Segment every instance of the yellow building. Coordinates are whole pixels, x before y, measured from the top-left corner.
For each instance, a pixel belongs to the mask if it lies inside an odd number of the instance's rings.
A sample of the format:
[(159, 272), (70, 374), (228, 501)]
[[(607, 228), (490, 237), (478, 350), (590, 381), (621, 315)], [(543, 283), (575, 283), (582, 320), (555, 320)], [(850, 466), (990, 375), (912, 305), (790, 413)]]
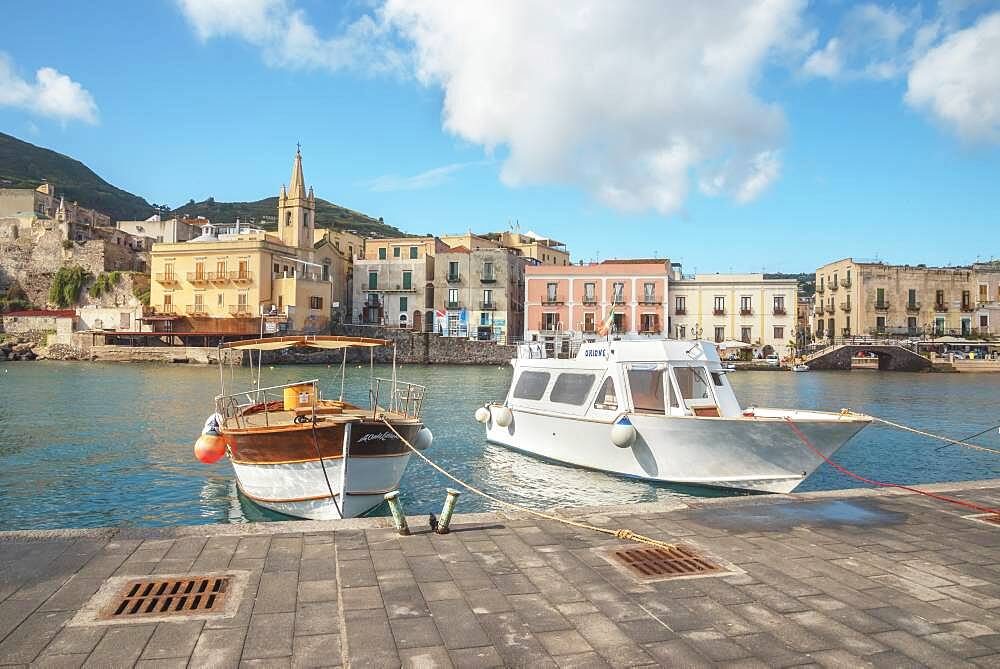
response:
[(315, 244), (315, 198), (311, 188), (306, 190), (302, 171), (301, 154), (297, 151), (288, 191), (282, 186), (278, 201), (278, 231), (273, 233), (236, 223), (229, 228), (205, 224), (200, 236), (187, 242), (154, 244), (151, 253), (151, 307), (175, 330), (222, 332), (252, 332), (259, 330), (261, 314), (275, 314), (283, 329), (296, 332), (318, 332), (328, 328), (335, 287), (332, 268), (338, 254), (333, 245), (322, 242)]
[(524, 233), (516, 231), (505, 231), (483, 235), (483, 238), (497, 242), (500, 247), (511, 249), (523, 257), (536, 260), (542, 264), (565, 266), (570, 264), (570, 255), (564, 243), (548, 238), (543, 237), (531, 231)]

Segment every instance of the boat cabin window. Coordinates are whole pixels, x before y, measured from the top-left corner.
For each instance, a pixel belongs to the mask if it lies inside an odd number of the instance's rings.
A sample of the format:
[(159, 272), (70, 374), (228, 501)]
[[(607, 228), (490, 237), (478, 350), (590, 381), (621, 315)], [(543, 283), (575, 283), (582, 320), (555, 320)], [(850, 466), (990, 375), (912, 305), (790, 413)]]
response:
[(523, 371), (520, 376), (515, 386), (513, 396), (518, 399), (540, 400), (544, 394), (546, 388), (550, 379), (550, 374), (547, 372), (531, 371)]
[(646, 369), (632, 367), (628, 370), (627, 375), (632, 398), (632, 403), (635, 411), (643, 412), (665, 413), (664, 395), (663, 370), (657, 367)]
[(571, 373), (561, 373), (557, 378), (550, 393), (550, 401), (555, 402), (580, 406), (585, 403), (595, 380), (595, 374)]
[(594, 408), (608, 410), (618, 410), (618, 404), (613, 380), (611, 377), (607, 377), (604, 382), (595, 399)]
[(723, 377), (722, 373), (716, 372), (710, 372), (715, 386), (722, 387), (724, 386)]
[(678, 386), (679, 391), (685, 400), (690, 400), (713, 399), (706, 374), (704, 369), (699, 367), (674, 367), (673, 370)]

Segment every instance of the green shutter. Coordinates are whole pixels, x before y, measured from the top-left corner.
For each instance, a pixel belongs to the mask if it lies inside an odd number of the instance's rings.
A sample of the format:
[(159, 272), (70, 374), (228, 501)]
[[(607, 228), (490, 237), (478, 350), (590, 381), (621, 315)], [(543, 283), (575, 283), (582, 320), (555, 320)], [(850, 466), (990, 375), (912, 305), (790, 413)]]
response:
[(387, 258), (387, 251), (385, 247), (382, 247), (378, 249), (378, 257), (383, 260)]
[(374, 272), (370, 272), (368, 276), (368, 287), (371, 291), (377, 289), (378, 285), (378, 275)]
[(407, 312), (408, 306), (408, 298), (404, 296), (399, 298), (399, 311), (401, 314)]
[(412, 271), (403, 271), (402, 276), (402, 285), (403, 289), (408, 289), (412, 288)]

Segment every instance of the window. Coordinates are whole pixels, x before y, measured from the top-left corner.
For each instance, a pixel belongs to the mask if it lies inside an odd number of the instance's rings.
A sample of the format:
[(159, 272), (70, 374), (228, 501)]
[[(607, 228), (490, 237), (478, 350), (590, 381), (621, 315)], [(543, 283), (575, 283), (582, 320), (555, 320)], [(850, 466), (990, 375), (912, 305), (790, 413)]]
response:
[(725, 298), (721, 296), (716, 296), (714, 299), (714, 309), (715, 315), (723, 315), (725, 312)]
[(636, 411), (645, 412), (664, 413), (665, 408), (664, 395), (663, 370), (654, 365), (648, 368), (636, 366), (631, 367), (627, 373), (629, 387), (632, 399), (633, 406)]
[(455, 309), (459, 300), (459, 290), (456, 288), (450, 288), (448, 291), (448, 302), (453, 305), (456, 305)]
[(963, 290), (961, 300), (962, 300), (961, 304), (963, 309), (967, 309), (971, 308), (971, 291), (967, 290)]
[(401, 247), (397, 246), (396, 246), (394, 247), (393, 248), (393, 258), (397, 258), (401, 257)]
[(584, 303), (592, 303), (596, 302), (596, 283), (584, 283)]
[(216, 278), (219, 279), (224, 278), (226, 273), (226, 264), (225, 260), (218, 260), (216, 264)]
[(716, 326), (714, 330), (715, 343), (723, 342), (724, 338), (724, 327), (720, 326)]
[(985, 314), (981, 314), (979, 317), (979, 323), (980, 329), (984, 331), (984, 332), (988, 330), (989, 326), (989, 317)]
[(751, 297), (747, 296), (742, 296), (740, 309), (741, 311), (741, 315), (749, 315), (752, 311), (752, 302)]
[(876, 330), (880, 333), (885, 331), (886, 323), (886, 318), (881, 316), (876, 317)]
[(459, 278), (459, 261), (449, 261), (448, 279), (453, 281)]
[(971, 334), (971, 318), (961, 318), (961, 334), (964, 336)]
[(939, 335), (944, 334), (945, 328), (945, 317), (939, 317), (935, 319), (935, 334)]
[(289, 211), (290, 212), (286, 212), (285, 220), (285, 224), (286, 226), (290, 226), (292, 221), (292, 213)]
[(273, 266), (273, 272), (275, 276), (279, 275), (280, 273), (280, 266), (278, 263), (274, 263)]
[(399, 312), (404, 315), (408, 310), (408, 297), (402, 295), (399, 299)]
[(937, 290), (935, 294), (935, 300), (936, 308), (941, 309), (945, 306), (945, 290)]
[(614, 383), (612, 378), (608, 377), (599, 390), (595, 399), (594, 408), (609, 410), (617, 410), (618, 406)]
[(367, 304), (372, 307), (379, 307), (380, 305), (379, 301), (379, 297), (377, 293), (368, 293), (368, 299)]
[(407, 270), (402, 272), (402, 289), (412, 289), (412, 271)]
[(553, 402), (580, 406), (585, 403), (595, 379), (595, 374), (571, 373), (567, 372), (559, 374), (550, 393), (550, 400)]
[(378, 272), (369, 272), (368, 277), (368, 290), (376, 290), (378, 287)]
[(493, 305), (493, 289), (483, 289), (483, 301), (484, 305)]
[(686, 296), (676, 296), (675, 299), (675, 313), (681, 315), (686, 314)]
[(908, 300), (907, 304), (910, 309), (916, 307), (917, 303), (916, 297), (917, 293), (916, 289), (908, 289)]
[(751, 327), (741, 327), (741, 341), (747, 343), (751, 342)]
[(838, 283), (838, 274), (834, 272), (833, 277), (833, 278), (831, 283), (833, 288), (836, 288)]
[(546, 372), (530, 371), (523, 371), (518, 379), (513, 392), (513, 397), (519, 399), (536, 400), (541, 400), (550, 379), (550, 374)]
[(774, 326), (774, 341), (780, 341), (784, 339), (784, 327), (780, 326)]
[(984, 303), (988, 301), (988, 285), (984, 284), (980, 284), (978, 287), (978, 301)]
[(410, 246), (409, 249), (409, 258), (412, 259), (416, 259), (418, 256), (418, 247), (416, 246)]
[(711, 375), (714, 385), (718, 387), (724, 387), (723, 374), (718, 372), (711, 372)]
[(480, 314), (480, 326), (489, 326), (490, 322), (490, 315), (487, 311)]
[(907, 317), (907, 324), (908, 334), (913, 335), (917, 333), (917, 317)]
[(583, 330), (586, 333), (593, 333), (596, 331), (595, 322), (595, 314), (592, 312), (584, 313)]
[(483, 271), (482, 276), (484, 280), (493, 280), (495, 276), (494, 271), (494, 263), (491, 261), (485, 261), (483, 265)]
[(195, 263), (195, 276), (196, 280), (203, 280), (205, 277), (205, 266), (204, 262), (199, 261)]
[(224, 305), (224, 294), (222, 293), (218, 293), (217, 296), (217, 306), (219, 307), (223, 307)]
[(689, 400), (712, 399), (709, 383), (704, 369), (700, 367), (674, 367), (673, 371), (681, 395), (684, 399)]
[(378, 259), (383, 260), (387, 259), (387, 251), (386, 247), (379, 247), (378, 250)]
[(677, 325), (677, 339), (684, 339), (686, 336), (686, 326), (682, 325)]
[(851, 327), (851, 320), (850, 316), (847, 316), (845, 320), (845, 335), (850, 335)]
[(640, 315), (640, 331), (646, 333), (659, 333), (660, 329), (659, 324), (659, 315), (652, 313), (645, 313)]
[(824, 319), (817, 319), (817, 337), (823, 337), (824, 333)]
[(322, 269), (322, 281), (330, 281), (330, 266), (328, 262), (324, 262)]
[(783, 315), (785, 312), (785, 300), (784, 296), (774, 296), (773, 301), (773, 310), (776, 315)]
[(546, 302), (552, 303), (556, 302), (557, 298), (557, 283), (552, 282), (546, 284)]
[(244, 313), (247, 311), (248, 297), (248, 293), (238, 293), (238, 305), (239, 311)]
[(204, 293), (195, 293), (194, 298), (194, 302), (195, 310), (201, 312), (204, 308)]
[(655, 300), (655, 283), (644, 283), (644, 301), (647, 303), (653, 303)]
[(550, 312), (546, 312), (542, 314), (542, 320), (541, 329), (544, 331), (554, 331), (558, 329), (558, 314)]
[(877, 288), (876, 295), (876, 308), (883, 308), (885, 305), (885, 288)]
[(165, 293), (163, 297), (163, 303), (165, 307), (171, 306), (172, 304), (172, 294), (168, 293)]
[(624, 283), (618, 282), (613, 283), (613, 300), (615, 304), (624, 304)]
[(613, 327), (615, 332), (626, 332), (625, 314), (621, 313), (615, 313), (613, 316)]
[(321, 310), (323, 307), (323, 297), (310, 296), (310, 309), (315, 310)]

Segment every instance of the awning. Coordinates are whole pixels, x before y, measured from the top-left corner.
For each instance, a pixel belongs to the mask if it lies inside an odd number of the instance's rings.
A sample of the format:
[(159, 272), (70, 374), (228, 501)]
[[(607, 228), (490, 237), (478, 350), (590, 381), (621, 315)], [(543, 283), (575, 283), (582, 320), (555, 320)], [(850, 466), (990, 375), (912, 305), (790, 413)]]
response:
[(725, 340), (725, 341), (718, 343), (717, 346), (720, 349), (728, 349), (732, 348), (739, 349), (751, 349), (755, 347), (751, 344), (746, 342), (735, 340)]
[(269, 338), (245, 340), (223, 343), (220, 347), (239, 350), (278, 350), (290, 348), (339, 349), (355, 347), (370, 347), (389, 346), (392, 342), (383, 339), (356, 337), (334, 336), (285, 336)]

